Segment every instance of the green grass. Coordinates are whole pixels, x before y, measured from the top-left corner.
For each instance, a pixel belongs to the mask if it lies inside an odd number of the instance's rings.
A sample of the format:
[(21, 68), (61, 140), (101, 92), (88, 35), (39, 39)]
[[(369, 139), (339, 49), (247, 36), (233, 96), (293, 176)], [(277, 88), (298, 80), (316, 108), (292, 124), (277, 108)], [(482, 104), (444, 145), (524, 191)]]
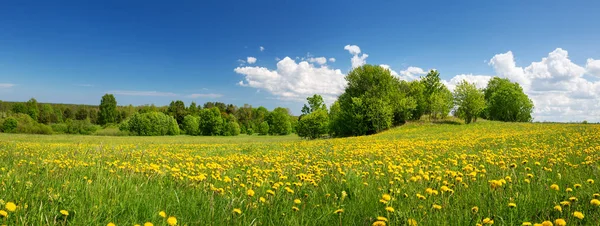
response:
[[(482, 122), (465, 125), (452, 123), (440, 124), (422, 122), (412, 123), (371, 136), (308, 141), (292, 136), (193, 137), (189, 136), (159, 137), (143, 137), (0, 134), (0, 209), (4, 208), (3, 202), (14, 202), (20, 207), (0, 222), (9, 225), (105, 225), (112, 222), (118, 225), (133, 225), (151, 221), (155, 225), (166, 225), (166, 220), (157, 214), (160, 210), (178, 219), (178, 225), (372, 225), (378, 216), (389, 218), (388, 225), (406, 225), (410, 218), (422, 225), (474, 225), (486, 218), (494, 219), (494, 225), (520, 225), (524, 222), (540, 223), (546, 220), (565, 219), (569, 225), (597, 225), (600, 220), (600, 207), (589, 204), (594, 194), (600, 192), (600, 126), (588, 124), (547, 124)], [(577, 200), (558, 213), (552, 207), (574, 196)], [(490, 185), (490, 180), (506, 180), (505, 184), (494, 190)], [(571, 216), (574, 211), (581, 211), (586, 217), (581, 221)], [(379, 202), (383, 194), (390, 194), (393, 198), (386, 204)], [(438, 191), (438, 195), (426, 194), (427, 187)], [(59, 210), (68, 210), (71, 214), (65, 219)], [(256, 193), (251, 198), (246, 194), (249, 187)], [(550, 190), (552, 184), (559, 185), (560, 191)], [(442, 192), (442, 186), (446, 186), (455, 192)], [(235, 207), (242, 210), (241, 216), (232, 212)], [(477, 214), (470, 211), (475, 205), (480, 209)], [(426, 200), (418, 200), (417, 193), (426, 196)], [(386, 212), (385, 206), (393, 207), (395, 212)], [(342, 214), (333, 214), (336, 209), (344, 209)], [(432, 209), (433, 204), (442, 206), (441, 210)], [(507, 206), (512, 202), (518, 205), (513, 209)], [(534, 175), (526, 183), (527, 174)], [(588, 179), (596, 180), (594, 184), (587, 183)], [(285, 187), (292, 189), (294, 194), (287, 192)], [(274, 191), (275, 195), (268, 195), (268, 190)]]

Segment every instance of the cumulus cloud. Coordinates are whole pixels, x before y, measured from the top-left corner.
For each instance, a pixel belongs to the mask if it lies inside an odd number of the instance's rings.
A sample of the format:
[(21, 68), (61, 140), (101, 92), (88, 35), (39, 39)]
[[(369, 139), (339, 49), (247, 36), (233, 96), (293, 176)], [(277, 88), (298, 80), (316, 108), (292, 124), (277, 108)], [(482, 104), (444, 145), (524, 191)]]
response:
[(400, 72), (400, 77), (405, 79), (409, 81), (417, 79), (421, 76), (426, 74), (429, 73), (421, 68), (411, 66), (406, 69), (401, 71)]
[(324, 65), (317, 66), (307, 61), (303, 61), (297, 62), (289, 57), (286, 57), (278, 62), (275, 70), (271, 70), (265, 67), (237, 67), (233, 71), (244, 76), (244, 80), (237, 83), (242, 86), (251, 87), (265, 90), (280, 99), (298, 101), (303, 102), (308, 95), (319, 94), (323, 96), (327, 103), (331, 103), (343, 92), (346, 82), (340, 69), (332, 69)]
[(259, 49), (262, 53), (265, 49), (263, 46), (260, 46)]
[(486, 87), (488, 82), (492, 77), (493, 76), (483, 75), (461, 74), (452, 78), (448, 81), (443, 79), (442, 83), (447, 86), (449, 90), (453, 91), (458, 84), (464, 80), (465, 80), (471, 83), (474, 83), (477, 88), (482, 89)]
[(332, 63), (336, 61), (336, 59), (334, 58), (330, 58), (328, 59), (330, 63), (331, 61)]
[(204, 94), (192, 94), (186, 96), (189, 98), (218, 98), (224, 96), (221, 94), (211, 93), (208, 93)]
[(356, 68), (366, 64), (366, 58), (370, 55), (363, 53), (362, 55), (359, 46), (355, 45), (347, 45), (343, 48), (348, 51), (350, 51), (348, 52), (354, 56), (351, 59), (352, 68)]
[(389, 70), (391, 74), (392, 75), (398, 77), (399, 77), (399, 74), (395, 71), (391, 69), (389, 65), (385, 64), (380, 64), (379, 66), (383, 67), (384, 68)]
[(114, 91), (110, 91), (106, 92), (109, 93), (117, 95), (136, 96), (147, 96), (166, 97), (171, 97), (178, 96), (177, 94), (169, 92), (148, 91), (141, 91), (121, 90), (115, 90)]
[(252, 64), (256, 63), (257, 59), (254, 57), (248, 56), (246, 61), (248, 64)]
[(591, 59), (587, 59), (586, 68), (586, 70), (588, 74), (593, 76), (600, 77), (600, 60), (596, 60), (589, 58)]
[(319, 57), (315, 58), (312, 57), (308, 58), (308, 62), (321, 64), (322, 65), (327, 63), (327, 59), (324, 57)]
[(15, 86), (15, 84), (7, 83), (0, 83), (0, 88), (11, 88)]

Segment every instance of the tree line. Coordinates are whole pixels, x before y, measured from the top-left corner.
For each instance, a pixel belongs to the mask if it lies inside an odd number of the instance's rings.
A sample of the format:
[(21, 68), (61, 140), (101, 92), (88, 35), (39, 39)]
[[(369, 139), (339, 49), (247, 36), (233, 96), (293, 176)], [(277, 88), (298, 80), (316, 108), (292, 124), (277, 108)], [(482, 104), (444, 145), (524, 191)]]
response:
[(432, 120), (443, 119), (452, 114), (468, 123), (474, 122), (479, 118), (510, 122), (532, 122), (533, 103), (529, 98), (518, 83), (514, 83), (507, 79), (496, 77), (492, 78), (484, 89), (479, 89), (472, 83), (461, 81), (452, 92), (443, 84), (438, 71), (432, 70), (426, 75), (417, 80), (411, 81), (404, 81), (392, 76), (389, 70), (375, 65), (364, 65), (354, 69), (346, 75), (347, 85), (342, 95), (327, 109), (321, 96), (317, 95), (307, 98), (308, 104), (304, 106), (299, 119), (297, 131), (300, 136), (313, 139), (327, 134), (334, 137), (357, 136), (377, 133), (395, 126), (400, 125), (409, 120), (418, 120), (425, 116)]
[(104, 94), (98, 106), (85, 105), (45, 104), (39, 103), (33, 98), (26, 102), (0, 102), (0, 132), (53, 134), (55, 133), (91, 134), (103, 127), (116, 127), (125, 135), (176, 135), (180, 134), (208, 136), (234, 136), (239, 134), (284, 135), (295, 133), (302, 137), (312, 139), (328, 135), (332, 137), (358, 136), (377, 133), (412, 120), (419, 120), (425, 117), (431, 120), (445, 119), (451, 114), (467, 123), (475, 122), (479, 118), (511, 122), (528, 122), (532, 120), (533, 103), (525, 93), (519, 84), (504, 78), (494, 77), (488, 83), (486, 88), (480, 90), (472, 83), (461, 81), (452, 92), (443, 84), (438, 71), (432, 70), (426, 75), (415, 81), (404, 81), (392, 75), (388, 69), (374, 65), (364, 65), (351, 70), (346, 77), (347, 85), (344, 91), (328, 109), (322, 97), (316, 94), (308, 98), (300, 116), (293, 116), (288, 109), (279, 107), (271, 111), (261, 106), (256, 108), (246, 104), (240, 107), (220, 102), (208, 102), (201, 106), (193, 102), (188, 106), (181, 100), (172, 101), (168, 106), (157, 107), (153, 105), (133, 106), (118, 106), (116, 98), (111, 94)]

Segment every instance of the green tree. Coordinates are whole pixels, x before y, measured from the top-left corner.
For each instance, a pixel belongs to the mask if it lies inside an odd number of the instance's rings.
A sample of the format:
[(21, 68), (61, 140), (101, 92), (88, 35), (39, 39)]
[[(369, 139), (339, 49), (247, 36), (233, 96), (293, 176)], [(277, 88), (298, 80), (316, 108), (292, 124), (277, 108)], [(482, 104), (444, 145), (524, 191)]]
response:
[(168, 115), (169, 115), (175, 118), (180, 126), (183, 122), (184, 118), (187, 113), (185, 105), (183, 101), (179, 100), (175, 101), (172, 101), (169, 106), (167, 110)]
[(35, 98), (31, 98), (30, 100), (26, 102), (27, 114), (35, 121), (39, 120), (38, 119), (39, 113), (39, 109), (37, 100)]
[(27, 114), (28, 110), (27, 111), (27, 107), (24, 103), (18, 102), (19, 103), (15, 103), (12, 107), (12, 112), (16, 114), (22, 113), (23, 114)]
[(117, 121), (117, 102), (115, 98), (112, 94), (105, 94), (102, 98), (99, 107), (99, 115), (98, 120), (101, 125), (105, 125), (111, 123), (116, 123)]
[(241, 131), (240, 127), (238, 123), (233, 121), (229, 121), (229, 122), (225, 124), (225, 127), (223, 135), (226, 136), (235, 136), (239, 135)]
[(84, 120), (88, 119), (88, 112), (84, 106), (80, 106), (76, 112), (75, 115), (75, 119), (78, 120)]
[(495, 77), (489, 81), (484, 93), (486, 104), (485, 115), (487, 119), (494, 120), (514, 122), (528, 122), (532, 120), (533, 103), (525, 93), (518, 83), (513, 83), (509, 80)]
[(206, 108), (200, 111), (199, 120), (199, 131), (202, 135), (207, 136), (211, 136), (220, 135), (223, 126), (224, 120), (222, 119), (220, 110), (216, 106), (211, 108)]
[(67, 107), (63, 112), (63, 120), (66, 121), (68, 119), (75, 119), (74, 113), (73, 113), (71, 108)]
[(430, 118), (434, 119), (440, 119), (438, 118), (444, 119), (450, 112), (454, 105), (453, 96), (451, 92), (443, 85), (439, 91), (432, 94), (429, 98), (429, 110)]
[(258, 131), (259, 135), (267, 135), (269, 133), (269, 129), (270, 129), (269, 125), (267, 121), (263, 121), (259, 126)]
[(305, 104), (302, 109), (302, 115), (309, 114), (319, 109), (323, 109), (327, 111), (327, 108), (322, 97), (323, 96), (317, 95), (319, 94), (315, 94), (311, 97), (307, 97), (308, 105)]
[(297, 128), (297, 134), (301, 137), (312, 139), (315, 139), (320, 137), (328, 132), (329, 124), (329, 117), (327, 111), (323, 109), (318, 109), (306, 115), (305, 115), (299, 120)]
[(9, 117), (5, 119), (2, 125), (2, 132), (8, 133), (15, 132), (18, 126), (18, 120), (12, 117)]
[(277, 107), (279, 108), (276, 108), (268, 115), (269, 133), (275, 135), (285, 135), (290, 134), (292, 129), (291, 128), (290, 116), (288, 111), (289, 110), (281, 107)]
[(412, 110), (410, 119), (415, 120), (419, 120), (425, 113), (427, 109), (428, 105), (428, 101), (426, 97), (425, 96), (425, 85), (421, 81), (415, 80), (410, 82), (409, 81), (408, 87), (409, 86), (408, 96), (412, 97), (415, 100), (416, 104), (414, 110)]
[(182, 126), (183, 129), (187, 135), (193, 135), (191, 136), (198, 135), (199, 135), (199, 121), (200, 121), (199, 117), (191, 115), (186, 115), (184, 118)]
[(454, 101), (457, 108), (455, 111), (455, 115), (460, 118), (465, 120), (465, 123), (469, 124), (476, 121), (479, 114), (482, 112), (485, 107), (485, 100), (483, 92), (481, 90), (477, 89), (474, 83), (470, 83), (463, 79), (456, 87), (454, 91)]
[(149, 136), (176, 135), (180, 133), (179, 127), (175, 119), (171, 116), (165, 114), (161, 112), (149, 112), (145, 113), (136, 113), (127, 120), (122, 123), (119, 127), (122, 130), (129, 131), (132, 135)]
[(199, 112), (199, 110), (200, 110), (195, 102), (192, 102), (188, 108), (187, 110), (188, 114), (195, 116), (198, 116)]
[(43, 104), (40, 110), (40, 112), (38, 118), (38, 122), (45, 124), (56, 122), (57, 121), (53, 121), (53, 117), (54, 111), (51, 105), (49, 104)]

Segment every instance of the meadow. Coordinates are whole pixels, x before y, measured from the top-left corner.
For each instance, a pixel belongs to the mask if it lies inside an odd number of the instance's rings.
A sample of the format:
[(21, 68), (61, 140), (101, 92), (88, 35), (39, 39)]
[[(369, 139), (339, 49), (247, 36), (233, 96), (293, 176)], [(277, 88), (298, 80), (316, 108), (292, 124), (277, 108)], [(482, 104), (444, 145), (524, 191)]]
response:
[(0, 134), (0, 225), (289, 225), (543, 225), (600, 225), (600, 125), (586, 124), (551, 124), (484, 122), (467, 125), (412, 123), (371, 136), (306, 141), (294, 135), (281, 137), (259, 136), (215, 137), (115, 137), (64, 135), (34, 135)]

